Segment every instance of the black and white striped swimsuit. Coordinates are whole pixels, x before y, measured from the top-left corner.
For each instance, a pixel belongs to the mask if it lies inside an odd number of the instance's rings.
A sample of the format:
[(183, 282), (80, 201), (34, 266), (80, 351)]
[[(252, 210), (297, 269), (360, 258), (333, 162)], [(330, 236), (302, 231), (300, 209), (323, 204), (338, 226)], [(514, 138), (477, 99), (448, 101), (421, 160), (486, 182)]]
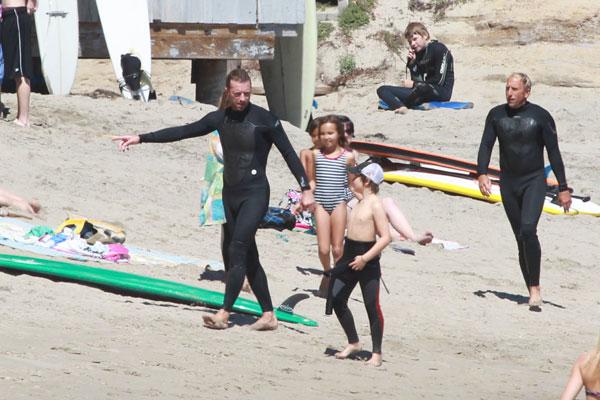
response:
[(343, 152), (334, 158), (329, 158), (320, 151), (317, 154), (315, 160), (315, 167), (316, 185), (314, 194), (315, 200), (320, 205), (330, 214), (341, 203), (346, 201), (348, 184), (347, 159), (350, 153), (344, 149)]

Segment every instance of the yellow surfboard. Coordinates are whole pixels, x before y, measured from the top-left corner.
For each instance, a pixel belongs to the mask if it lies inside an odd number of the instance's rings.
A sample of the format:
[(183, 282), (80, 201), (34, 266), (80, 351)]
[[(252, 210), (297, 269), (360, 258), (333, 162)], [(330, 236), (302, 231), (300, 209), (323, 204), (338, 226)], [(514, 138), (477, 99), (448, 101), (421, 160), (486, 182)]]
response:
[[(397, 170), (395, 171), (389, 171), (384, 174), (385, 181), (390, 182), (397, 182), (412, 186), (425, 187), (432, 189), (494, 203), (502, 202), (499, 185), (496, 183), (492, 183), (492, 192), (490, 196), (485, 196), (480, 192), (477, 180), (465, 175), (465, 177), (418, 171), (419, 170)], [(583, 214), (596, 216), (600, 216), (600, 205), (592, 202), (576, 198), (572, 199), (573, 203), (569, 211), (566, 214), (562, 207), (553, 203), (551, 196), (546, 196), (543, 211), (550, 214), (557, 215), (572, 215)]]

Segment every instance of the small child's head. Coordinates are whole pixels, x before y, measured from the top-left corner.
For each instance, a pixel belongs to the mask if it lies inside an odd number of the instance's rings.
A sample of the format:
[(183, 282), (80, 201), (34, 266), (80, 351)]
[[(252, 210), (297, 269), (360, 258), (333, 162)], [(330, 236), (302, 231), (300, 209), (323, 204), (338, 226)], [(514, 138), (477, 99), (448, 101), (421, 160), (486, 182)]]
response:
[(354, 125), (352, 121), (347, 116), (343, 115), (338, 115), (338, 118), (342, 123), (344, 131), (344, 134), (348, 143), (352, 143), (351, 142), (355, 135), (354, 132)]
[(322, 117), (318, 117), (312, 120), (311, 120), (308, 126), (307, 130), (311, 138), (312, 143), (315, 148), (319, 148), (319, 128), (321, 123)]
[(351, 184), (353, 190), (362, 193), (365, 187), (368, 187), (372, 193), (377, 194), (379, 191), (379, 185), (384, 181), (384, 173), (382, 168), (379, 164), (375, 163), (370, 160), (368, 160), (354, 167), (349, 168), (349, 172), (354, 175)]
[(319, 126), (319, 139), (321, 147), (326, 147), (335, 145), (344, 148), (348, 147), (348, 143), (344, 134), (344, 127), (337, 115), (327, 115), (321, 119)]

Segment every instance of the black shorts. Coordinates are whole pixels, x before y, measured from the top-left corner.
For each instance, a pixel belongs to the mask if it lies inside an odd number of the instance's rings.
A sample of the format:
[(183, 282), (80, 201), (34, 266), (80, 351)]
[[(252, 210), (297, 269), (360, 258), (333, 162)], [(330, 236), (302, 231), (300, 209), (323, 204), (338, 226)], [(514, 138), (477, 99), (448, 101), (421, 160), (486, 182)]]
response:
[(4, 61), (5, 79), (11, 79), (20, 77), (31, 78), (33, 73), (31, 46), (31, 30), (32, 18), (27, 12), (27, 7), (19, 7), (15, 8), (8, 8), (3, 10), (2, 34), (1, 32)]

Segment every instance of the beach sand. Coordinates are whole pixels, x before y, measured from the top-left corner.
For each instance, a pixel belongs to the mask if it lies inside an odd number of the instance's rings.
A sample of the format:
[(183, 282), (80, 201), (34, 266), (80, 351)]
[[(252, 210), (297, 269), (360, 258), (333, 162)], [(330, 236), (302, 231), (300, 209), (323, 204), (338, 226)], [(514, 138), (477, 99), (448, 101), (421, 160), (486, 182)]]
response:
[[(380, 300), (385, 320), (382, 368), (366, 368), (360, 359), (340, 361), (331, 356), (345, 345), (345, 337), (335, 317), (324, 316), (324, 300), (313, 295), (321, 278), (311, 271), (319, 269), (315, 237), (295, 232), (258, 231), (257, 240), (275, 306), (293, 294), (307, 294), (294, 311), (319, 321), (318, 329), (282, 323), (276, 332), (252, 332), (248, 327), (255, 318), (234, 313), (232, 329), (217, 332), (202, 327), (202, 314), (213, 310), (112, 294), (93, 288), (23, 275), (0, 274), (0, 397), (8, 399), (139, 399), (220, 398), (383, 399), (449, 398), (454, 399), (557, 399), (577, 355), (596, 344), (600, 307), (598, 267), (600, 230), (598, 218), (542, 215), (538, 231), (542, 247), (542, 292), (545, 302), (541, 313), (528, 312), (526, 291), (518, 265), (516, 245), (502, 206), (396, 184), (382, 186), (382, 194), (396, 199), (418, 233), (429, 228), (437, 238), (459, 242), (469, 248), (455, 251), (403, 242), (399, 245), (415, 249), (416, 257), (386, 249), (382, 257), (383, 275), (389, 294), (382, 287)], [(109, 61), (80, 60), (76, 84), (70, 97), (32, 95), (32, 128), (25, 130), (0, 120), (0, 156), (3, 166), (1, 186), (43, 203), (43, 215), (33, 222), (56, 227), (70, 213), (124, 224), (129, 244), (202, 259), (220, 259), (219, 227), (198, 227), (197, 216), (208, 139), (201, 138), (170, 144), (143, 144), (121, 154), (110, 140), (111, 135), (142, 133), (197, 120), (215, 107), (197, 104), (184, 106), (167, 100), (172, 94), (193, 98), (194, 88), (189, 82), (189, 62), (158, 61), (152, 66), (159, 99), (146, 105), (109, 96), (116, 91)], [(547, 5), (537, 16), (544, 21), (577, 21), (589, 17), (576, 42), (535, 39), (521, 46), (507, 43), (481, 45), (482, 31), (472, 28), (482, 21), (503, 21), (518, 26), (530, 24), (536, 13), (509, 14), (512, 2), (476, 0), (448, 12), (447, 18), (429, 27), (452, 48), (456, 65), (455, 100), (476, 102), (473, 110), (412, 112), (402, 116), (376, 110), (376, 86), (393, 82), (401, 62), (367, 42), (368, 33), (358, 33), (352, 48), (363, 60), (387, 57), (397, 63), (380, 75), (354, 79), (336, 92), (319, 98), (317, 115), (344, 113), (354, 120), (358, 139), (382, 140), (369, 136), (381, 132), (389, 143), (475, 160), (488, 109), (504, 101), (504, 77), (514, 70), (528, 71), (536, 82), (530, 100), (548, 109), (555, 118), (569, 185), (600, 202), (600, 176), (597, 165), (600, 141), (597, 136), (599, 39), (585, 27), (599, 22), (596, 1), (578, 2), (584, 16), (559, 9), (560, 1), (532, 2), (531, 7)], [(221, 281), (201, 279), (202, 265), (101, 265), (110, 268), (174, 280), (214, 290), (224, 290)], [(287, 189), (297, 186), (276, 149), (268, 161), (272, 205), (276, 205)], [(428, 19), (427, 13), (399, 12), (394, 0), (378, 1), (375, 32), (395, 14), (394, 26), (402, 29), (410, 19)], [(358, 288), (349, 303), (366, 350), (371, 348), (368, 323)], [(284, 121), (283, 125), (297, 151), (309, 145), (308, 135)], [(3, 94), (3, 102), (16, 113), (15, 95)], [(252, 101), (265, 106), (265, 98), (256, 95)], [(497, 166), (497, 147), (492, 162)], [(338, 54), (326, 52), (322, 59)]]

